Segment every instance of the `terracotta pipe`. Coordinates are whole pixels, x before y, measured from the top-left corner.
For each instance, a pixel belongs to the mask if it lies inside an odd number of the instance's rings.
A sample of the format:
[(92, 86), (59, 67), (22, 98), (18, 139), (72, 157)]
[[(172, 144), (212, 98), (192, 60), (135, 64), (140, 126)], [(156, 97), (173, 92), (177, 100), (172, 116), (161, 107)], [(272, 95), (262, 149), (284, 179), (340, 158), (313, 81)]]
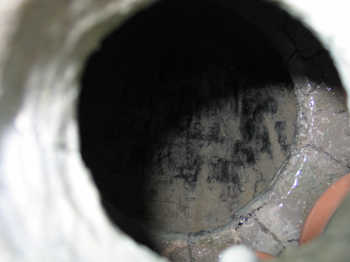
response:
[(339, 207), (350, 190), (350, 173), (337, 181), (328, 188), (321, 196), (313, 207), (306, 220), (304, 224), (299, 242), (300, 245), (304, 244), (319, 236), (325, 229), (328, 223), (338, 207)]
[[(316, 202), (305, 221), (301, 234), (299, 241), (299, 246), (307, 243), (321, 235), (325, 230), (329, 222), (336, 211), (350, 191), (350, 174), (348, 174), (338, 180), (327, 189), (320, 197)], [(261, 260), (269, 260), (276, 257), (269, 254), (263, 252), (257, 251), (256, 256)]]
[(256, 255), (260, 260), (265, 261), (269, 260), (273, 258), (275, 258), (275, 257), (267, 253), (262, 252), (258, 251), (257, 250)]

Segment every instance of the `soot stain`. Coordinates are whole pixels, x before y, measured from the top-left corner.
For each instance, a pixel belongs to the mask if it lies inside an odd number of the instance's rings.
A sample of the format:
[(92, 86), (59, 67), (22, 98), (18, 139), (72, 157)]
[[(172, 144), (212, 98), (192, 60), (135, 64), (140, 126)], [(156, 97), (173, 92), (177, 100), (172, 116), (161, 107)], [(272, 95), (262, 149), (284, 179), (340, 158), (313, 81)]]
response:
[[(135, 229), (134, 223), (129, 222), (130, 218), (142, 221), (149, 207), (149, 198), (153, 198), (162, 193), (161, 189), (151, 191), (151, 196), (146, 196), (144, 192), (151, 176), (162, 176), (158, 180), (169, 182), (183, 179), (185, 188), (192, 191), (196, 188), (203, 166), (209, 164), (208, 184), (218, 182), (227, 184), (227, 190), (223, 195), (223, 199), (239, 197), (240, 187), (244, 177), (243, 168), (256, 165), (261, 153), (271, 153), (271, 148), (268, 130), (263, 123), (264, 114), (275, 114), (278, 109), (278, 103), (264, 92), (265, 83), (280, 83), (289, 78), (281, 65), (282, 61), (258, 29), (244, 21), (226, 8), (216, 7), (216, 1), (201, 0), (201, 5), (205, 2), (213, 3), (215, 8), (209, 8), (193, 3), (190, 7), (186, 1), (160, 1), (172, 4), (152, 8), (150, 12), (140, 13), (111, 35), (103, 42), (101, 49), (90, 58), (82, 78), (82, 92), (79, 99), (79, 120), (82, 158), (91, 171), (103, 199), (111, 203), (120, 213), (125, 215), (126, 226), (122, 230)], [(221, 132), (219, 112), (222, 108), (220, 103), (228, 98), (232, 99), (232, 114), (236, 117), (239, 130), (234, 130), (234, 137), (229, 142)], [(228, 154), (223, 158), (199, 155), (200, 149), (214, 145), (228, 147)], [(250, 88), (241, 84), (252, 78), (259, 83), (260, 87)], [(199, 121), (200, 114), (207, 114), (210, 118), (210, 124)], [(168, 138), (174, 134), (181, 142), (175, 145)], [(180, 148), (186, 148), (183, 155), (177, 156)], [(284, 143), (284, 138), (281, 134), (280, 144)], [(147, 236), (139, 241), (148, 241)], [(195, 12), (199, 13), (195, 16), (191, 15)], [(283, 126), (275, 126), (280, 130)], [(116, 219), (112, 213), (111, 218)]]
[(200, 170), (200, 165), (196, 160), (193, 166), (191, 166), (187, 165), (182, 167), (176, 168), (178, 175), (175, 175), (174, 178), (184, 180), (185, 183), (188, 189), (192, 191), (194, 190), (197, 184), (199, 174)]
[(233, 150), (232, 149), (233, 154), (232, 157), (233, 161), (237, 167), (241, 167), (245, 165), (245, 163), (249, 165), (254, 165), (256, 162), (255, 153), (252, 147), (246, 144), (239, 140), (234, 143)]
[(275, 124), (275, 130), (278, 136), (278, 141), (283, 152), (287, 153), (289, 150), (290, 146), (287, 139), (286, 130), (287, 125), (286, 121), (277, 121)]
[(220, 158), (214, 158), (210, 163), (210, 169), (211, 171), (207, 178), (207, 181), (209, 184), (218, 182), (223, 183), (237, 184), (236, 185), (240, 184), (240, 180), (239, 176), (235, 171), (235, 165), (230, 161)]
[(262, 126), (262, 130), (257, 137), (257, 140), (262, 143), (261, 144), (260, 152), (263, 153), (268, 153), (271, 158), (273, 157), (272, 152), (270, 139), (268, 130), (266, 126)]
[(195, 148), (191, 143), (187, 143), (186, 146), (185, 160), (183, 164), (181, 166), (173, 165), (172, 167), (177, 175), (174, 176), (175, 179), (180, 179), (184, 180), (185, 184), (185, 188), (191, 191), (193, 191), (196, 187), (201, 167), (203, 163), (203, 161), (196, 152)]
[(256, 150), (250, 156), (251, 161), (247, 163), (254, 163), (252, 155), (254, 155), (254, 159), (258, 158), (255, 154), (262, 153), (268, 153), (271, 158), (273, 157), (272, 152), (270, 139), (268, 129), (263, 122), (265, 115), (269, 114), (273, 115), (277, 113), (278, 109), (278, 101), (271, 96), (260, 94), (255, 94), (255, 97), (247, 96), (242, 98), (242, 106), (240, 122), (240, 132), (243, 139), (243, 144), (256, 144)]

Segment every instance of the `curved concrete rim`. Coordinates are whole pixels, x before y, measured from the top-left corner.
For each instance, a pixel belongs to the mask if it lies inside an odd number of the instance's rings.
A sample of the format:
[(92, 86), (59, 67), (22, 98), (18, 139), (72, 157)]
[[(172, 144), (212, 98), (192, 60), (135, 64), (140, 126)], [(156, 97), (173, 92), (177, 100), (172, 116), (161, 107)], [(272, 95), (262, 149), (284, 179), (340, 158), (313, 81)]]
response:
[[(0, 224), (1, 228), (0, 253), (3, 261), (150, 261), (165, 261), (165, 259), (138, 245), (112, 225), (105, 215), (99, 202), (98, 193), (80, 158), (75, 110), (75, 103), (79, 89), (79, 75), (87, 57), (105, 34), (119, 25), (129, 16), (153, 2), (148, 0), (90, 1), (79, 0), (54, 2), (27, 0), (9, 2), (0, 7), (1, 20), (0, 37), (0, 108), (1, 173)], [(330, 52), (346, 89), (350, 88), (350, 52), (348, 48), (350, 41), (346, 27), (347, 15), (344, 6), (325, 2), (308, 1), (274, 1), (292, 15), (296, 17), (315, 33)], [(279, 175), (289, 174), (288, 166), (296, 166), (299, 171), (309, 150), (315, 150), (304, 141), (296, 148)], [(275, 198), (275, 193), (268, 193), (247, 207), (250, 210), (260, 210)], [(326, 18), (331, 7), (337, 15), (330, 21)], [(313, 255), (307, 250), (299, 253), (305, 256), (304, 262)], [(317, 244), (322, 246), (322, 241), (331, 246), (326, 238), (334, 232), (330, 230), (328, 235)], [(279, 187), (283, 192), (294, 184)], [(35, 215), (35, 219), (28, 219), (28, 214)], [(300, 84), (299, 79), (294, 79), (296, 85)], [(342, 217), (350, 212), (348, 207)], [(284, 261), (294, 261), (286, 257)], [(311, 109), (306, 107), (299, 111)], [(344, 205), (350, 205), (348, 200)]]

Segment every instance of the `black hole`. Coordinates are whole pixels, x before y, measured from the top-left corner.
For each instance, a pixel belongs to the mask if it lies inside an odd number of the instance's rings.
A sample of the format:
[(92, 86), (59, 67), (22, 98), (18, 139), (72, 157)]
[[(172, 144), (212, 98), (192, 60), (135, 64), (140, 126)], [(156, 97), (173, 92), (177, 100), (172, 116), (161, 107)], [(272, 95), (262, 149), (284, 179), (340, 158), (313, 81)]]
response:
[[(111, 219), (136, 240), (156, 249), (156, 243), (147, 232), (149, 228), (158, 227), (165, 232), (179, 232), (183, 233), (215, 228), (229, 222), (234, 213), (259, 193), (265, 190), (279, 166), (286, 157), (294, 135), (295, 99), (290, 78), (280, 57), (260, 31), (229, 9), (222, 7), (215, 1), (163, 1), (138, 14), (105, 39), (100, 49), (90, 57), (82, 78), (82, 90), (79, 102), (79, 118), (81, 141), (81, 153), (86, 164), (90, 169)], [(282, 108), (285, 103), (291, 105), (292, 110), (287, 111)], [(269, 167), (265, 170), (261, 170), (262, 163)]]

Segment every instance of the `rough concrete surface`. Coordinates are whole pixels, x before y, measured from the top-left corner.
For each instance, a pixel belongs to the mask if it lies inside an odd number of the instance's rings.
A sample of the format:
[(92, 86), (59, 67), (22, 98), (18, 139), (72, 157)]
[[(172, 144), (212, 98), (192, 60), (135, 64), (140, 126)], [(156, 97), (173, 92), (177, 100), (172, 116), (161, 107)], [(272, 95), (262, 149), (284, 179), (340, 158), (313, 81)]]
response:
[[(76, 0), (72, 1), (17, 0), (0, 4), (0, 113), (1, 164), (0, 169), (1, 196), (0, 201), (0, 257), (2, 261), (166, 261), (146, 248), (138, 245), (119, 229), (144, 235), (142, 240), (157, 252), (173, 261), (217, 261), (223, 248), (242, 242), (252, 248), (276, 254), (283, 253), (280, 261), (348, 261), (348, 220), (350, 208), (348, 199), (338, 212), (324, 236), (293, 254), (303, 220), (314, 202), (327, 186), (349, 171), (348, 150), (349, 146), (348, 117), (342, 88), (327, 50), (298, 22), (275, 6), (259, 1), (216, 2), (195, 3), (194, 9), (188, 3), (176, 9), (176, 14), (186, 13), (186, 18), (195, 14), (183, 10), (198, 10), (197, 5), (206, 6), (206, 27), (201, 27), (203, 20), (196, 20), (196, 33), (200, 28), (211, 29), (212, 21), (221, 20), (226, 26), (212, 29), (223, 42), (232, 44), (229, 36), (240, 36), (244, 41), (235, 50), (247, 50), (252, 60), (237, 59), (243, 70), (234, 72), (245, 79), (252, 70), (259, 76), (269, 74), (271, 52), (254, 52), (259, 45), (265, 46), (266, 37), (271, 45), (268, 49), (280, 54), (293, 83), (293, 92), (285, 92), (285, 85), (263, 85), (256, 89), (234, 93), (234, 102), (223, 99), (213, 107), (207, 106), (205, 111), (195, 110), (183, 101), (183, 109), (190, 109), (192, 118), (175, 121), (182, 127), (178, 133), (166, 132), (168, 136), (154, 137), (159, 146), (150, 153), (140, 148), (134, 135), (118, 144), (135, 146), (135, 151), (125, 150), (115, 157), (103, 154), (106, 147), (97, 147), (92, 150), (107, 163), (100, 174), (110, 174), (111, 170), (109, 163), (118, 162), (112, 173), (131, 170), (130, 174), (142, 174), (146, 168), (152, 177), (134, 188), (125, 186), (116, 191), (114, 184), (92, 181), (93, 164), (88, 165), (91, 174), (81, 159), (76, 108), (80, 79), (87, 57), (97, 46), (100, 39), (150, 2), (125, 0), (111, 1)], [(349, 35), (347, 31), (347, 10), (340, 1), (335, 4), (329, 1), (274, 1), (280, 3), (289, 3), (285, 10), (304, 17), (309, 26), (317, 32), (329, 49), (345, 86), (349, 88)], [(133, 128), (122, 130), (143, 137), (137, 133), (150, 123), (128, 121), (144, 110), (118, 112), (127, 116), (124, 122)], [(178, 69), (164, 67), (160, 75), (153, 75), (148, 63), (140, 63), (147, 74), (134, 75), (134, 80), (166, 79), (168, 73)], [(121, 223), (117, 223), (109, 212), (109, 219), (100, 202), (110, 201), (114, 194), (119, 195), (116, 211)], [(139, 56), (147, 49), (147, 34), (130, 46)], [(134, 165), (125, 169), (125, 159), (138, 159), (140, 151), (151, 166)], [(232, 45), (223, 45), (214, 49), (212, 39), (205, 39), (202, 51), (231, 50)], [(134, 102), (136, 106), (145, 101), (145, 93), (138, 92), (123, 98), (136, 97), (134, 101), (124, 100), (125, 104)], [(139, 223), (145, 217), (159, 219), (145, 227)], [(245, 35), (246, 30), (230, 33), (235, 28), (255, 29), (253, 36)], [(170, 106), (168, 102), (161, 108), (162, 97), (158, 97), (158, 107), (150, 109), (159, 111)], [(219, 58), (225, 62), (226, 53), (214, 53), (209, 59)], [(130, 217), (137, 222), (125, 228), (121, 227)], [(155, 194), (155, 184), (166, 184), (159, 194)], [(160, 134), (159, 125), (154, 125), (149, 134)], [(202, 100), (211, 97), (210, 93), (197, 92)], [(129, 175), (123, 180), (130, 183), (139, 180)], [(171, 31), (175, 35), (177, 22), (175, 14)], [(158, 162), (155, 152), (167, 155)], [(338, 10), (333, 18), (328, 20), (330, 10)], [(217, 4), (222, 10), (212, 19)], [(248, 88), (254, 82), (249, 79), (248, 83), (238, 84)], [(133, 57), (128, 56), (125, 61), (142, 61)], [(101, 95), (103, 85), (99, 84), (96, 93)], [(265, 148), (267, 139), (271, 141), (271, 149)], [(150, 205), (149, 197), (161, 206)], [(234, 23), (228, 23), (227, 17), (235, 17)], [(115, 136), (107, 137), (112, 146)], [(280, 104), (289, 104), (284, 112)], [(190, 96), (178, 94), (177, 98), (194, 97)], [(147, 60), (153, 58), (152, 52), (148, 52)], [(204, 86), (209, 84), (204, 81), (195, 88)], [(163, 173), (164, 165), (172, 171)], [(291, 122), (282, 123), (286, 115)], [(120, 94), (134, 91), (126, 88)], [(245, 111), (250, 121), (241, 116)], [(143, 140), (153, 145), (154, 139)], [(233, 253), (229, 253), (233, 261), (237, 259)], [(140, 115), (139, 119), (147, 119), (147, 115)], [(190, 152), (190, 160), (186, 159), (186, 152)], [(223, 79), (220, 73), (214, 80)], [(290, 127), (295, 122), (295, 133)], [(93, 113), (86, 118), (94, 119)]]
[[(241, 104), (248, 106), (247, 99), (257, 96), (254, 103), (246, 114), (238, 112), (238, 117), (234, 112), (235, 105), (225, 101), (220, 101), (221, 105), (203, 110), (186, 123), (182, 124), (182, 130), (168, 139), (156, 154), (160, 157), (151, 168), (151, 176), (147, 182), (146, 192), (148, 216), (154, 226), (160, 227), (167, 231), (184, 232), (194, 232), (211, 229), (227, 224), (236, 211), (251, 200), (266, 188), (281, 164), (286, 158), (294, 133), (296, 114), (294, 97), (283, 89), (274, 91), (271, 87), (258, 91), (254, 90), (247, 94), (243, 94)], [(247, 128), (252, 131), (252, 137), (247, 137), (248, 132), (242, 128)], [(261, 114), (258, 119), (253, 119), (252, 113)], [(260, 106), (262, 111), (258, 112)]]
[[(308, 30), (277, 12), (260, 14), (252, 20), (258, 29), (267, 30), (272, 27), (277, 33), (269, 33), (273, 43), (280, 41), (287, 47), (279, 46), (280, 60), (274, 58), (275, 54), (263, 40), (263, 34), (257, 47), (253, 36), (241, 36), (251, 43), (245, 48), (252, 51), (241, 57), (243, 47), (236, 38), (225, 37), (223, 44), (217, 30), (198, 31), (197, 35), (191, 36), (201, 18), (203, 28), (208, 18), (205, 11), (193, 21), (184, 15), (175, 27), (185, 36), (186, 42), (178, 41), (173, 32), (160, 34), (157, 28), (158, 19), (164, 18), (163, 24), (173, 28), (171, 6), (159, 5), (134, 18), (106, 40), (89, 61), (83, 80), (83, 89), (80, 104), (83, 156), (105, 198), (119, 210), (166, 238), (166, 249), (181, 250), (180, 256), (189, 256), (193, 260), (214, 260), (226, 245), (213, 239), (225, 238), (225, 228), (230, 227), (232, 236), (254, 249), (277, 255), (288, 247), (297, 245), (302, 224), (314, 202), (328, 186), (349, 171), (346, 154), (349, 143), (346, 133), (348, 121), (344, 92), (337, 74), (327, 52)], [(135, 59), (128, 47), (144, 36), (132, 33), (142, 31), (142, 26), (155, 29), (146, 31), (154, 37), (143, 42), (149, 53), (139, 52)], [(102, 79), (116, 79), (117, 86), (105, 96), (91, 91)], [(238, 53), (224, 49), (213, 54), (208, 50), (230, 43)], [(157, 247), (162, 246), (157, 237), (151, 236), (143, 242)], [(241, 23), (244, 30), (232, 32), (232, 36), (244, 34), (248, 30), (257, 29)], [(188, 239), (192, 244), (185, 248), (178, 249), (180, 239)], [(226, 9), (216, 23), (224, 28)], [(206, 43), (201, 48), (183, 45), (192, 42)], [(258, 61), (263, 55), (269, 53), (269, 64)], [(222, 12), (221, 6), (211, 9), (211, 15)], [(113, 154), (117, 154), (121, 162), (114, 161)], [(274, 24), (275, 16), (280, 20), (280, 24)], [(175, 260), (174, 252), (167, 255)], [(211, 37), (216, 39), (215, 45), (210, 41)], [(238, 25), (239, 19), (231, 18)], [(261, 74), (251, 72), (259, 69)], [(189, 71), (188, 64), (195, 68)], [(177, 239), (172, 233), (179, 233)], [(289, 66), (285, 69), (283, 61)], [(106, 66), (109, 70), (100, 70)]]
[[(320, 50), (312, 53), (308, 45), (319, 47), (308, 38), (300, 37), (295, 38), (286, 31), (288, 38), (292, 38), (297, 50), (289, 59), (290, 71), (294, 78), (295, 88), (298, 104), (297, 137), (290, 158), (280, 169), (273, 184), (273, 190), (264, 195), (250, 207), (243, 208), (240, 220), (245, 222), (237, 229), (246, 233), (252, 227), (260, 227), (261, 231), (269, 234), (273, 241), (261, 241), (262, 244), (258, 245), (255, 236), (249, 237), (243, 241), (255, 249), (276, 255), (280, 254), (286, 247), (297, 245), (302, 224), (313, 204), (326, 188), (337, 179), (349, 172), (347, 152), (349, 147), (349, 142), (347, 133), (349, 117), (346, 111), (346, 103), (344, 91), (325, 50)], [(298, 41), (305, 41), (298, 45)]]

